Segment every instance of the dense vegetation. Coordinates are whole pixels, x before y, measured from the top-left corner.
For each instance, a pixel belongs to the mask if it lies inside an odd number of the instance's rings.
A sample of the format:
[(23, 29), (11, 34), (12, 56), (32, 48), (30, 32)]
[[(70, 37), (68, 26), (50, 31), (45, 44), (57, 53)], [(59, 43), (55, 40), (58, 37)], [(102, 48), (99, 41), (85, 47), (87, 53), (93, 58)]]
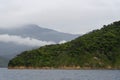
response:
[(28, 67), (38, 68), (49, 67), (58, 68), (66, 66), (67, 67), (77, 67), (82, 69), (86, 68), (99, 69), (120, 69), (120, 21), (107, 25), (108, 26), (104, 25), (100, 30), (93, 30), (93, 31), (88, 33), (69, 42), (63, 44), (49, 45), (42, 47), (41, 47), (38, 49), (33, 50), (24, 52), (11, 60), (10, 61), (8, 65), (10, 67), (18, 67), (23, 66), (27, 68)]

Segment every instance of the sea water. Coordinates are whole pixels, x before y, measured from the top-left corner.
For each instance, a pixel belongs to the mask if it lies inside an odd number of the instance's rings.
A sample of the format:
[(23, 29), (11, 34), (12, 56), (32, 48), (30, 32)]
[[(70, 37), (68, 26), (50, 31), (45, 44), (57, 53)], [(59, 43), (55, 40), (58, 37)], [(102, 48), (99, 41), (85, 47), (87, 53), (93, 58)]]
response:
[(120, 70), (32, 70), (28, 69), (27, 71), (27, 69), (19, 70), (15, 69), (17, 70), (14, 69), (0, 68), (0, 80), (120, 80)]

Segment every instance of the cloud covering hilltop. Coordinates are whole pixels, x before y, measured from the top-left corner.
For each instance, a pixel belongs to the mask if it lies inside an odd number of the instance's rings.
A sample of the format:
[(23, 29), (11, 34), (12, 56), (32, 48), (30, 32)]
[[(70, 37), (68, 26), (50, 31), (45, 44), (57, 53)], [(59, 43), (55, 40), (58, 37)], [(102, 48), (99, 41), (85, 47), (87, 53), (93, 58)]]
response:
[(0, 42), (4, 42), (7, 43), (8, 42), (20, 45), (33, 46), (38, 46), (38, 47), (46, 45), (55, 44), (55, 42), (50, 41), (46, 42), (48, 41), (43, 41), (36, 39), (28, 37), (23, 38), (25, 37), (23, 37), (14, 35), (3, 34), (1, 35), (0, 36)]

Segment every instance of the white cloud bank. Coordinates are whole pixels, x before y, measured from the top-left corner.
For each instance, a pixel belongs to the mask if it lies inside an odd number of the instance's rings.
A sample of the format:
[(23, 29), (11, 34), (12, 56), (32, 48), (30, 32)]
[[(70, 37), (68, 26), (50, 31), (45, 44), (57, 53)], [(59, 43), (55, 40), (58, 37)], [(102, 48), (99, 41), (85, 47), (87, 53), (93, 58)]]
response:
[(63, 40), (59, 42), (59, 44), (63, 44), (67, 42), (68, 41)]
[(24, 38), (23, 37), (14, 35), (3, 34), (1, 35), (0, 36), (0, 42), (5, 42), (5, 43), (9, 42), (21, 45), (30, 46), (42, 46), (46, 45), (55, 44), (55, 42), (50, 41), (46, 42), (48, 41), (43, 41), (36, 39), (28, 37)]

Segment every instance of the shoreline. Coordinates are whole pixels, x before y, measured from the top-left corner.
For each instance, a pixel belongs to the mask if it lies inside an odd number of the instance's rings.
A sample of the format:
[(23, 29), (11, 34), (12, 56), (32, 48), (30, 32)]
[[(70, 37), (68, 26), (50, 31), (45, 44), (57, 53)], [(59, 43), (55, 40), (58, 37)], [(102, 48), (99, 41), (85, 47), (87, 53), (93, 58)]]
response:
[(19, 70), (26, 69), (30, 70), (28, 69), (39, 70), (120, 70), (120, 68), (114, 68), (110, 67), (104, 68), (98, 68), (84, 67), (79, 67), (81, 66), (73, 67), (65, 67), (67, 66), (61, 67), (55, 67), (57, 68), (53, 67), (31, 67), (19, 66), (20, 67), (16, 66), (18, 67), (8, 67), (8, 69), (18, 69)]

